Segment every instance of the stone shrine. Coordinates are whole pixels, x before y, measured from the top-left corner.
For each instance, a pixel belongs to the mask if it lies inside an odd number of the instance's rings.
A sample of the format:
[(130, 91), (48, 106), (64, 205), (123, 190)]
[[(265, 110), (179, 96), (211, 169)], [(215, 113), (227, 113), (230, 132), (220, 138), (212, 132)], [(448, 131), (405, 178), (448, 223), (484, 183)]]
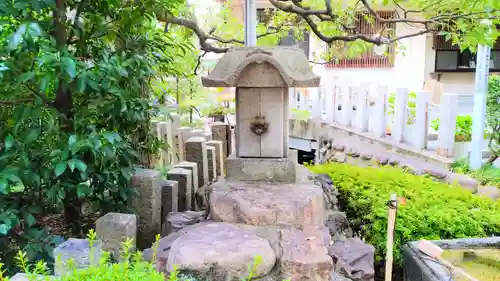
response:
[[(359, 248), (360, 241), (349, 239), (339, 246), (334, 242), (347, 239), (348, 220), (337, 208), (327, 209), (323, 188), (311, 181), (312, 176), (306, 168), (296, 162), (296, 156), (288, 155), (288, 95), (290, 87), (319, 87), (320, 78), (313, 73), (303, 52), (297, 48), (286, 47), (264, 48), (232, 48), (220, 59), (213, 72), (201, 79), (205, 87), (236, 87), (236, 151), (226, 158), (226, 176), (221, 180), (207, 185), (204, 193), (209, 212), (209, 220), (195, 218), (191, 224), (180, 227), (158, 241), (156, 268), (167, 276), (176, 268), (197, 280), (218, 281), (222, 280), (231, 281), (245, 280), (251, 274), (252, 280), (265, 281), (321, 281), (341, 280), (373, 281), (373, 269), (364, 265), (373, 263), (373, 247), (368, 247), (361, 254), (351, 258), (344, 249)], [(152, 248), (144, 250), (144, 258), (152, 260), (155, 252)], [(253, 264), (258, 256), (259, 264)]]
[(232, 48), (221, 58), (213, 71), (207, 76), (202, 78), (203, 86), (208, 87), (236, 87), (236, 153), (227, 158), (227, 176), (228, 180), (294, 182), (296, 178), (294, 161), (288, 158), (288, 119), (289, 113), (288, 104), (289, 100), (288, 95), (290, 87), (319, 87), (320, 77), (316, 75), (310, 70), (307, 59), (300, 49), (294, 48), (282, 47), (278, 48)]

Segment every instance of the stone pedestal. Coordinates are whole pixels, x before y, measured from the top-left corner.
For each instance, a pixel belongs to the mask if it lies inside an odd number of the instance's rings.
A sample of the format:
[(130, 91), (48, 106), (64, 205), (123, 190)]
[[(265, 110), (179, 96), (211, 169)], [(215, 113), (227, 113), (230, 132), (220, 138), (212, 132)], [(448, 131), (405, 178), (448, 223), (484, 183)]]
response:
[(296, 165), (292, 159), (286, 158), (240, 158), (233, 156), (231, 156), (226, 159), (226, 177), (228, 181), (241, 181), (272, 182), (294, 183), (296, 180)]

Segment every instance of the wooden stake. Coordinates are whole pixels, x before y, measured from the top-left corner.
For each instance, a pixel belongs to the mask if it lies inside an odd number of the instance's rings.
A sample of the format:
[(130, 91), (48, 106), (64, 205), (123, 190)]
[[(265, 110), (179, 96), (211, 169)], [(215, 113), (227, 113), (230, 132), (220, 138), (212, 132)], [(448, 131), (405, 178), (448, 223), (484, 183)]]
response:
[(397, 208), (397, 198), (395, 193), (391, 193), (390, 197), (388, 215), (387, 241), (386, 254), (385, 281), (391, 281), (392, 279), (393, 255), (394, 233), (395, 224)]

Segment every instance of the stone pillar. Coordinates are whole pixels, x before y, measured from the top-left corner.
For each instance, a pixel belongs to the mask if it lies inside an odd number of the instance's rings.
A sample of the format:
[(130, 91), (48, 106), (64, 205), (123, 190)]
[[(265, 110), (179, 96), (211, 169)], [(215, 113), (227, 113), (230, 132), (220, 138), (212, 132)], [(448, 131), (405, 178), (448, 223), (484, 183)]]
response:
[(201, 137), (193, 137), (185, 142), (185, 160), (187, 161), (196, 163), (198, 168), (198, 180), (200, 185), (208, 185), (209, 181), (208, 168), (208, 164), (206, 144), (205, 138)]
[(192, 210), (196, 210), (198, 206), (197, 207), (196, 200), (196, 194), (198, 190), (202, 185), (200, 181), (199, 183), (198, 176), (198, 167), (196, 163), (192, 162), (183, 161), (173, 167), (178, 168), (180, 168), (188, 170), (190, 170), (192, 174), (192, 187), (191, 198), (192, 204), (191, 208)]
[(224, 160), (225, 162), (223, 147), (223, 142), (218, 140), (212, 140), (207, 142), (207, 146), (211, 146), (215, 148), (216, 162), (217, 163), (216, 168), (216, 175), (222, 177), (224, 174)]
[(132, 198), (131, 203), (138, 216), (138, 234), (137, 245), (139, 249), (147, 248), (151, 246), (155, 239), (155, 236), (160, 233), (161, 225), (161, 205), (162, 195), (161, 197), (162, 188), (160, 182), (161, 178), (159, 172), (151, 169), (138, 169), (132, 177), (132, 185), (136, 188), (138, 195)]
[(121, 256), (123, 244), (127, 239), (133, 239), (132, 247), (129, 249), (129, 253), (134, 253), (136, 249), (137, 218), (137, 216), (130, 214), (112, 213), (108, 213), (100, 218), (96, 221), (96, 231), (97, 239), (102, 240), (102, 250), (110, 252), (113, 257), (117, 261), (125, 257)]
[(214, 122), (211, 127), (212, 135), (212, 139), (215, 140), (222, 141), (223, 145), (223, 153), (225, 159), (231, 152), (231, 132), (229, 124), (227, 124), (220, 122)]
[(182, 212), (190, 209), (192, 202), (191, 204), (192, 175), (191, 171), (185, 169), (179, 168), (174, 168), (168, 172), (167, 176), (169, 180), (172, 180), (178, 182), (178, 211)]
[(204, 132), (201, 136), (205, 138), (207, 142), (214, 140), (212, 138), (212, 133), (210, 132)]
[(209, 184), (213, 182), (216, 177), (216, 160), (215, 147), (206, 145), (207, 153), (208, 170), (209, 180)]
[(184, 144), (187, 139), (188, 139), (187, 134), (188, 132), (192, 131), (192, 128), (190, 127), (181, 127), (177, 129), (177, 143), (178, 147), (177, 148), (178, 156), (181, 162), (185, 160)]
[(162, 212), (161, 221), (161, 231), (160, 233), (163, 237), (165, 234), (165, 230), (167, 222), (166, 222), (168, 214), (172, 212), (178, 212), (178, 206), (179, 186), (177, 181), (164, 180), (161, 181), (162, 191), (162, 203), (161, 214)]

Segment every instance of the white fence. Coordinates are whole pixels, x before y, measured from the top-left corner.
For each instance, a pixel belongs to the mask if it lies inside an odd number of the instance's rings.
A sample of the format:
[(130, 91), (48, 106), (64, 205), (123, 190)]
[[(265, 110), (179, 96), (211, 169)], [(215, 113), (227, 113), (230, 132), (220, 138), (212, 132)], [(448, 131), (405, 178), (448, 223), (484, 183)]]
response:
[(380, 138), (391, 138), (393, 143), (405, 144), (419, 150), (428, 149), (429, 134), (432, 130), (430, 121), (439, 118), (439, 130), (432, 133), (436, 139), (435, 150), (440, 155), (449, 158), (453, 157), (453, 151), (455, 139), (456, 118), (458, 111), (458, 105), (459, 95), (451, 93), (443, 93), (439, 106), (431, 103), (432, 93), (422, 90), (411, 92), (405, 88), (397, 88), (394, 92), (390, 92), (388, 86), (368, 84), (350, 85), (335, 84), (315, 89), (307, 88), (308, 96), (303, 95), (300, 89), (290, 90), (290, 109), (310, 111), (312, 120), (331, 124)]

